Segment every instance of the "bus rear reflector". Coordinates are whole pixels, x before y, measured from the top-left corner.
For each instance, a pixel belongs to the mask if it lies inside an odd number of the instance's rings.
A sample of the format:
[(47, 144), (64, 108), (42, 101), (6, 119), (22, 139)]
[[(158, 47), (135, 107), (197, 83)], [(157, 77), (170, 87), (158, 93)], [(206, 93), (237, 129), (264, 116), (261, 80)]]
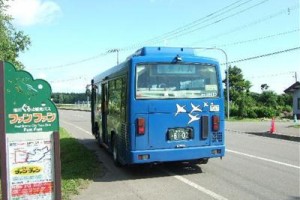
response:
[(213, 149), (211, 152), (211, 154), (216, 155), (217, 154), (221, 154), (221, 149)]
[(212, 130), (215, 132), (219, 131), (219, 127), (220, 121), (219, 120), (219, 116), (215, 115), (213, 115), (212, 118)]
[(150, 156), (149, 154), (145, 154), (143, 155), (138, 155), (138, 160), (147, 160), (151, 157)]
[(137, 133), (138, 135), (142, 135), (145, 134), (145, 119), (143, 118), (138, 118), (137, 121)]

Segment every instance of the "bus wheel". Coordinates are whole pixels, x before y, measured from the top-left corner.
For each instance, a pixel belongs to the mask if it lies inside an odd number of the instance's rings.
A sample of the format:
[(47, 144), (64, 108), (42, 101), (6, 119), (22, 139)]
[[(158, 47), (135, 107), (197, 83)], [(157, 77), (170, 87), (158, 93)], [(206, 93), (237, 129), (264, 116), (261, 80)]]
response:
[(112, 139), (112, 152), (114, 164), (118, 167), (122, 166), (121, 165), (120, 161), (119, 160), (119, 154), (117, 144), (117, 139), (115, 135), (114, 135)]

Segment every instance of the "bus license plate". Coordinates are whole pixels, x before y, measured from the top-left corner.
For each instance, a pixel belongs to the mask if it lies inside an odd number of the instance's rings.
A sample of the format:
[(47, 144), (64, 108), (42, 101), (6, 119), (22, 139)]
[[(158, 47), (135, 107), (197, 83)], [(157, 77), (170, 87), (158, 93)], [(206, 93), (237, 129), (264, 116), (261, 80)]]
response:
[(192, 133), (192, 129), (190, 128), (176, 128), (174, 129), (169, 129), (168, 132), (168, 140), (172, 141), (181, 140), (186, 140), (191, 139)]

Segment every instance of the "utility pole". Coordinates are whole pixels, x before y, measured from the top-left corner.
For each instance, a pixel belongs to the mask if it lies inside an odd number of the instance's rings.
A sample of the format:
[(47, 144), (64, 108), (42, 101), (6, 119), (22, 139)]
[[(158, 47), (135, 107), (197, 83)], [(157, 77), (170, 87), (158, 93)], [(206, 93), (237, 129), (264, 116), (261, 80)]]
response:
[(295, 82), (297, 82), (297, 72), (295, 72)]

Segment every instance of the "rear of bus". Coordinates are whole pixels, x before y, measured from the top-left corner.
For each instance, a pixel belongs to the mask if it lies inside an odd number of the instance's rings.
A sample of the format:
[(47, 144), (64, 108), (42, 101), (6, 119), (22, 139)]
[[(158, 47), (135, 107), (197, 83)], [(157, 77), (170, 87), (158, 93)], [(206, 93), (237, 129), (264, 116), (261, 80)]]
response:
[(131, 150), (128, 156), (130, 164), (139, 163), (154, 163), (176, 161), (198, 161), (207, 162), (208, 158), (219, 157), (223, 157), (225, 152), (224, 137), (224, 101), (221, 76), (218, 62), (213, 59), (196, 56), (193, 49), (173, 48), (165, 48), (145, 47), (138, 52), (131, 60), (129, 100), (129, 110)]

